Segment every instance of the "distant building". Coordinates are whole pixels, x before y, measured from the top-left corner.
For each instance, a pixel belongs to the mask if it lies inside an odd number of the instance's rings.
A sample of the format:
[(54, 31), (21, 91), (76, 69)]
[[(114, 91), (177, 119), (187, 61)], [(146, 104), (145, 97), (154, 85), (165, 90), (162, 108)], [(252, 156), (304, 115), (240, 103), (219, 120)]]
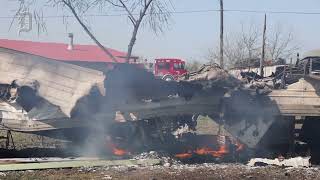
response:
[[(240, 72), (253, 72), (260, 75), (260, 59), (258, 58), (256, 59), (252, 59), (244, 61), (244, 63), (239, 62), (239, 63), (235, 65), (236, 67), (229, 70), (229, 73), (233, 75), (237, 78), (241, 78)], [(287, 65), (285, 59), (279, 58), (279, 59), (275, 61), (269, 60), (265, 61), (264, 64), (263, 72), (263, 76), (266, 77), (273, 75), (273, 73), (275, 73), (277, 69), (281, 68)]]
[[(229, 70), (229, 73), (236, 77), (236, 78), (240, 79), (241, 77), (241, 72), (253, 72), (257, 74), (260, 74), (260, 68), (256, 67), (251, 68), (249, 67), (247, 68), (237, 68)], [(263, 72), (264, 72), (263, 76), (266, 77), (270, 76), (274, 73), (276, 72), (277, 68), (280, 68), (285, 66), (287, 65), (273, 65), (269, 66), (264, 66), (264, 68)]]
[[(17, 40), (0, 39), (0, 50), (12, 50), (22, 52), (39, 56), (54, 60), (61, 61), (78, 65), (92, 68), (100, 70), (104, 70), (108, 65), (113, 65), (111, 64), (116, 63), (102, 50), (96, 45), (81, 45), (73, 44), (73, 38), (69, 44), (60, 43), (42, 42), (37, 42)], [(127, 53), (123, 52), (113, 49), (107, 48), (116, 59), (118, 63), (124, 63), (126, 62), (125, 58)], [(133, 57), (131, 61), (136, 61), (137, 57)]]

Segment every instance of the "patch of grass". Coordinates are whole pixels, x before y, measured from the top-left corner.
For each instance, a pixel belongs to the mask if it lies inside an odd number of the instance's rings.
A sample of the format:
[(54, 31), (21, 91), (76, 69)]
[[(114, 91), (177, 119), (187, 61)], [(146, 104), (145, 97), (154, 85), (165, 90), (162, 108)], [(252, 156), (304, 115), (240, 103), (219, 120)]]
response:
[[(36, 147), (41, 148), (51, 148), (60, 147), (64, 146), (65, 142), (63, 141), (47, 137), (37, 135), (33, 134), (17, 132), (12, 132), (12, 136), (16, 149), (32, 148)], [(6, 142), (6, 140), (5, 139), (1, 139), (0, 142), (0, 148), (5, 148)], [(6, 137), (7, 131), (3, 130), (0, 131), (0, 136)], [(10, 140), (10, 147), (12, 147), (12, 144)]]

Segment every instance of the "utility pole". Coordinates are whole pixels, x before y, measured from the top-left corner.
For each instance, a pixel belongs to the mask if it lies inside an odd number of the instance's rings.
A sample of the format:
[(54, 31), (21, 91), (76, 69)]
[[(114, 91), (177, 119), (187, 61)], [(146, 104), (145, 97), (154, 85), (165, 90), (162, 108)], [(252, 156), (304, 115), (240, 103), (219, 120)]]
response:
[[(224, 68), (224, 19), (223, 14), (224, 16), (223, 0), (220, 0), (220, 66), (223, 70)], [(219, 124), (218, 136), (219, 146), (224, 145), (225, 143), (225, 132), (223, 131), (225, 123), (224, 118), (224, 113), (220, 113), (220, 116), (221, 124)]]
[(224, 68), (224, 15), (223, 0), (220, 0), (220, 64), (221, 68)]
[(263, 35), (262, 49), (262, 53), (260, 61), (260, 76), (264, 76), (264, 68), (265, 56), (265, 52), (266, 36), (266, 28), (267, 18), (265, 13), (264, 20)]

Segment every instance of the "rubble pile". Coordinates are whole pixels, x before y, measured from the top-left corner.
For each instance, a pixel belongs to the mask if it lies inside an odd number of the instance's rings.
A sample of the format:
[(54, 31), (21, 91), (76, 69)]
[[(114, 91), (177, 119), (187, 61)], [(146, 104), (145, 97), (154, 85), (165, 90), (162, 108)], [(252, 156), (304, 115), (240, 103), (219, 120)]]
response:
[(248, 89), (256, 89), (257, 94), (266, 94), (270, 93), (273, 89), (275, 89), (279, 88), (282, 82), (282, 80), (274, 77), (262, 77), (257, 74), (253, 72), (242, 72), (241, 75), (242, 78), (241, 79), (242, 82), (244, 87)]
[(177, 165), (181, 164), (181, 162), (168, 156), (169, 155), (159, 153), (154, 151), (149, 151), (151, 152), (145, 152), (140, 154), (133, 157), (133, 159), (137, 160), (146, 159), (159, 159), (161, 163), (159, 163), (165, 167), (169, 167), (173, 165)]
[(221, 87), (236, 87), (240, 85), (242, 81), (240, 81), (231, 75), (225, 70), (222, 69), (219, 65), (215, 64), (210, 64), (208, 65), (204, 65), (197, 71), (189, 73), (185, 75), (178, 80), (183, 81), (184, 81), (201, 84), (202, 85), (204, 89), (211, 88), (214, 86)]
[(216, 87), (227, 88), (231, 90), (235, 90), (239, 88), (246, 90), (250, 90), (257, 94), (266, 94), (270, 93), (274, 89), (279, 87), (281, 83), (281, 79), (275, 79), (272, 77), (262, 78), (264, 77), (257, 78), (258, 75), (255, 72), (254, 75), (250, 73), (242, 73), (242, 79), (238, 79), (232, 75), (227, 71), (223, 69), (217, 64), (207, 64), (209, 65), (204, 65), (197, 71), (189, 73), (178, 79), (183, 82), (183, 81), (190, 82), (194, 84), (199, 84), (205, 89), (210, 89)]

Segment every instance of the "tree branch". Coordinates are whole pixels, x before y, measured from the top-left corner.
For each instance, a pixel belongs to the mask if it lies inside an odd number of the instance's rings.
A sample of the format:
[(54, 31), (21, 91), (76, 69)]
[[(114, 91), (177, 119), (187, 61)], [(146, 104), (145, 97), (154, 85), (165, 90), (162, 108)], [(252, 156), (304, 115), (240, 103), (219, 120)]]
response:
[(108, 56), (114, 61), (112, 62), (118, 62), (114, 56), (110, 53), (108, 49), (103, 46), (95, 37), (88, 28), (82, 21), (78, 15), (75, 9), (72, 5), (70, 1), (71, 0), (62, 0), (62, 1), (71, 11), (74, 16), (78, 22), (90, 37)]
[(126, 10), (129, 15), (129, 17), (133, 24), (135, 25), (137, 22), (131, 11), (129, 9), (125, 4), (123, 1), (124, 0), (119, 0), (119, 1), (122, 5), (125, 10)]
[(111, 0), (105, 0), (108, 2), (112, 5), (116, 7), (124, 8), (123, 7), (123, 6), (115, 3)]
[[(144, 16), (145, 16), (148, 9), (153, 0), (148, 0), (148, 2), (145, 1), (146, 3), (143, 8), (140, 12), (140, 14), (138, 20), (137, 20), (130, 18), (131, 20), (135, 22), (134, 24), (133, 22), (134, 28), (132, 34), (132, 36), (130, 42), (128, 46), (128, 51), (126, 59), (127, 63), (129, 62), (132, 54), (134, 43), (135, 45), (137, 35), (142, 21), (143, 21)], [(127, 12), (129, 10), (125, 5), (122, 0), (119, 0), (123, 5)], [(132, 18), (133, 16), (131, 12), (129, 14), (129, 18), (131, 13)]]

